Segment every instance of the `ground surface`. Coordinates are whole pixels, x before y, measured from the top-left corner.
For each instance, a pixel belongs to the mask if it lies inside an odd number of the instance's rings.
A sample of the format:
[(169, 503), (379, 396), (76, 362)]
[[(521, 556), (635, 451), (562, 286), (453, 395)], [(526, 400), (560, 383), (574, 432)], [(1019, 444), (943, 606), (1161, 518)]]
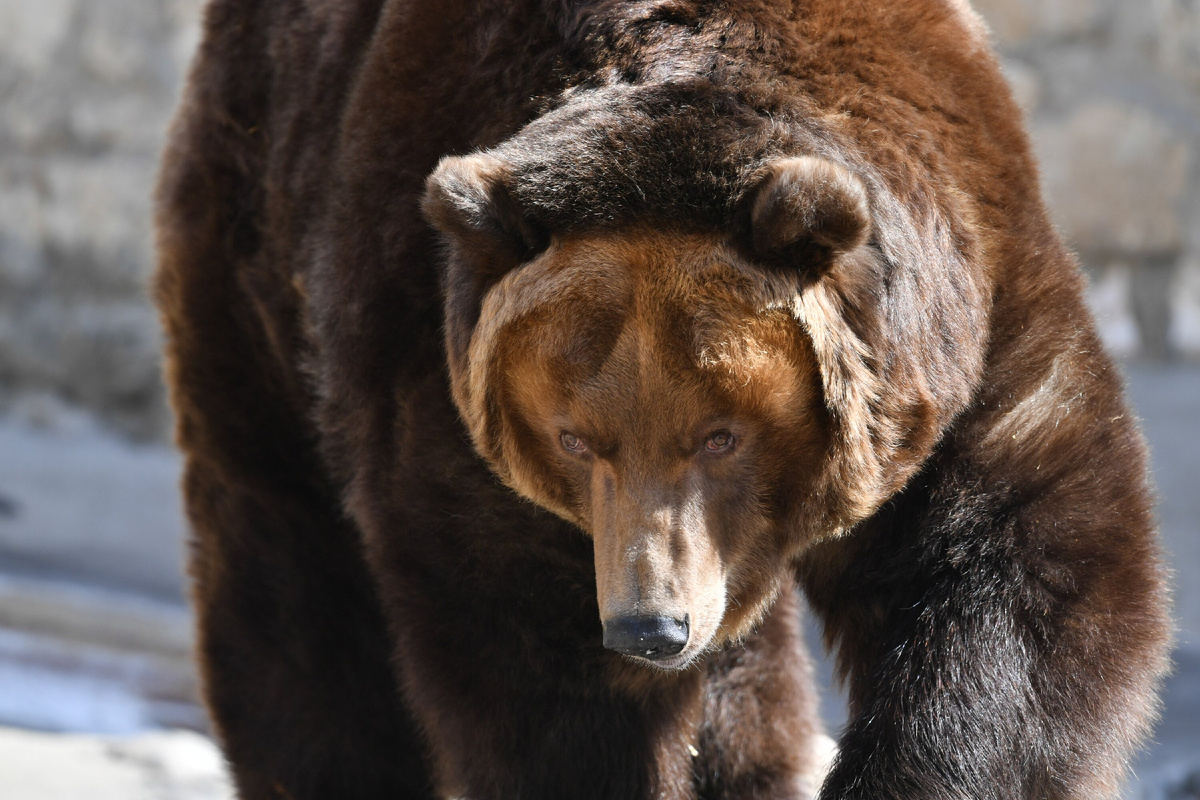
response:
[[(204, 722), (195, 704), (195, 680), (189, 657), (189, 616), (183, 602), (183, 527), (176, 488), (180, 459), (166, 448), (130, 445), (49, 400), (20, 407), (0, 420), (0, 726), (0, 773), (0, 798), (7, 800), (227, 800), (231, 795), (218, 752), (204, 735), (181, 729), (203, 730)], [(1150, 441), (1159, 491), (1163, 537), (1176, 578), (1176, 608), (1181, 630), (1176, 669), (1164, 692), (1164, 714), (1151, 747), (1137, 760), (1131, 800), (1200, 800), (1200, 366), (1130, 366), (1130, 394)], [(832, 731), (845, 718), (840, 697), (830, 689), (823, 708)], [(829, 666), (822, 664), (821, 679), (828, 685)]]

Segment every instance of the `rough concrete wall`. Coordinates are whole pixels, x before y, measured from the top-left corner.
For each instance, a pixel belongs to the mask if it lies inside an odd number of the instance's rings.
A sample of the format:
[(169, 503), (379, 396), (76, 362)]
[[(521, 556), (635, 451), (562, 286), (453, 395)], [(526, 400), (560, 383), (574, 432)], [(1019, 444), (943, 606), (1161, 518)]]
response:
[[(0, 0), (0, 408), (56, 395), (92, 410), (127, 433), (146, 438), (163, 437), (169, 425), (158, 370), (159, 333), (144, 289), (151, 266), (150, 193), (158, 152), (197, 34), (201, 0)], [(1200, 354), (1200, 0), (977, 0), (976, 4), (994, 29), (1018, 96), (1030, 115), (1050, 200), (1063, 231), (1079, 250), (1094, 280), (1093, 299), (1111, 347), (1125, 355)]]
[(1017, 96), (1030, 118), (1031, 130), (1041, 162), (1047, 198), (1060, 228), (1079, 253), (1093, 280), (1092, 299), (1110, 347), (1123, 355), (1141, 355), (1157, 359), (1200, 354), (1200, 0), (975, 0), (974, 5), (991, 25)]
[(163, 136), (198, 34), (200, 0), (0, 0), (0, 407), (39, 394), (60, 396), (92, 409), (129, 434), (144, 438), (162, 437), (169, 426), (158, 367), (160, 340), (156, 316), (147, 300), (145, 286), (151, 263), (150, 193)]

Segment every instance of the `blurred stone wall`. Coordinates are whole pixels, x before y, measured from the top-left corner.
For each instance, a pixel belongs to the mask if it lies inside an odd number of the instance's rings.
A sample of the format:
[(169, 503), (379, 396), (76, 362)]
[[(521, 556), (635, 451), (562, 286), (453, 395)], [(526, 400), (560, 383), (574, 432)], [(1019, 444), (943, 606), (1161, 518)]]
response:
[[(145, 289), (151, 266), (150, 192), (160, 145), (197, 35), (201, 0), (0, 0), (0, 410), (50, 396), (84, 406), (129, 435), (162, 438), (169, 426), (158, 370), (159, 332)], [(1092, 298), (1111, 348), (1124, 355), (1200, 357), (1200, 0), (975, 0), (992, 26), (1012, 83), (1028, 115), (1043, 167), (1044, 184), (1059, 225), (1082, 257), (1093, 279)]]
[(1140, 355), (1157, 359), (1200, 356), (1200, 0), (974, 0), (974, 5), (990, 23), (1016, 95), (1026, 111), (1042, 167), (1043, 186), (1057, 224), (1080, 255), (1093, 282), (1092, 299), (1110, 348), (1124, 355)]
[(146, 297), (146, 282), (151, 269), (151, 192), (159, 151), (198, 33), (201, 0), (0, 0), (0, 408), (39, 397), (58, 397), (93, 410), (121, 430), (138, 438), (160, 438), (169, 427), (158, 365), (160, 339), (156, 315)]

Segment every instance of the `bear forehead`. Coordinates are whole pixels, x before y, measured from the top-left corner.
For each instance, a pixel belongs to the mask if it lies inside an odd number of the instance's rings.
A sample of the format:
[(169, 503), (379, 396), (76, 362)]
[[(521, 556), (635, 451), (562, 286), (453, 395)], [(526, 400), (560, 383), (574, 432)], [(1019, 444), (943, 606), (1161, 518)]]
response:
[(596, 345), (600, 356), (621, 338), (638, 340), (640, 344), (686, 357), (702, 367), (722, 357), (731, 348), (786, 349), (798, 330), (791, 309), (799, 290), (798, 282), (746, 263), (719, 235), (657, 230), (637, 230), (629, 232), (563, 236), (534, 263), (522, 297), (511, 299), (529, 306), (513, 316), (539, 321), (527, 327), (547, 357), (557, 351), (570, 360), (586, 360), (589, 345)]
[(554, 270), (569, 270), (591, 289), (606, 284), (611, 290), (600, 293), (601, 298), (624, 304), (631, 312), (666, 321), (663, 312), (672, 306), (692, 316), (724, 311), (742, 318), (792, 301), (799, 289), (799, 281), (760, 268), (747, 262), (728, 242), (725, 234), (651, 228), (639, 228), (627, 231), (569, 235), (561, 237), (546, 255)]
[(572, 235), (558, 240), (543, 256), (526, 267), (530, 272), (519, 281), (524, 291), (505, 291), (506, 301), (527, 306), (514, 315), (506, 335), (512, 379), (535, 395), (569, 395), (586, 405), (640, 407), (651, 401), (671, 406), (701, 397), (717, 405), (776, 403), (795, 396), (813, 364), (807, 340), (790, 307), (798, 290), (795, 283), (746, 263), (717, 235), (645, 230), (616, 234)]

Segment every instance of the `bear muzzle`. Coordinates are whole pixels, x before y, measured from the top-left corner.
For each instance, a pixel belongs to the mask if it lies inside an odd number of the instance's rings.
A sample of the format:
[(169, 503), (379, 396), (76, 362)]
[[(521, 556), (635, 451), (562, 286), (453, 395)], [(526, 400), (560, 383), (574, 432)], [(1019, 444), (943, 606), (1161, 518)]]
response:
[(689, 638), (690, 622), (686, 615), (682, 620), (660, 615), (616, 617), (603, 623), (603, 641), (604, 647), (626, 655), (657, 661), (677, 655), (685, 649)]

